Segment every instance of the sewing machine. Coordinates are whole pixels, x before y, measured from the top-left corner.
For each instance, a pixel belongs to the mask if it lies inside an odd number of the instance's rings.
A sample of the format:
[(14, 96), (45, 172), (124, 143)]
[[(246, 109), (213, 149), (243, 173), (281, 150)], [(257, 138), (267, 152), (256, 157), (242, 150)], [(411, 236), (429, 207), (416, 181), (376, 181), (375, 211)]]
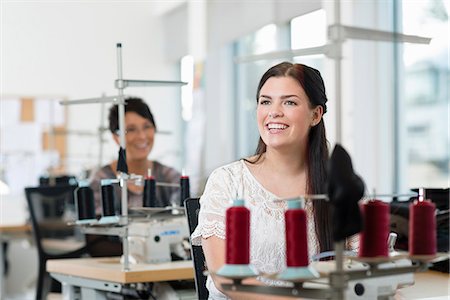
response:
[[(388, 298), (394, 296), (397, 289), (414, 284), (414, 271), (401, 274), (376, 277), (362, 278), (353, 280), (349, 280), (345, 295), (345, 299), (361, 299), (362, 296), (365, 299), (371, 299)], [(401, 259), (387, 262), (377, 265), (377, 268), (381, 270), (391, 269), (393, 270), (400, 267), (408, 267), (412, 266), (411, 260), (402, 257)], [(365, 271), (369, 270), (368, 264), (354, 261), (344, 263), (344, 271), (358, 270)]]
[(171, 255), (172, 253), (184, 260), (188, 259), (189, 247), (189, 230), (186, 218), (184, 214), (177, 215), (169, 214), (165, 214), (158, 216), (154, 216), (148, 220), (134, 220), (130, 222), (128, 226), (129, 254), (131, 263), (158, 263), (171, 261)]

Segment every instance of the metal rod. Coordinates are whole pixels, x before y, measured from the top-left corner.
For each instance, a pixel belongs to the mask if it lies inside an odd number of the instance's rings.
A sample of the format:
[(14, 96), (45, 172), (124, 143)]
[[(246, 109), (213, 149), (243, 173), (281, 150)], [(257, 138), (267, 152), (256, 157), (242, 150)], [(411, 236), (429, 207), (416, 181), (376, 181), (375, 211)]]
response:
[[(350, 26), (345, 26), (340, 24), (340, 13), (335, 10), (335, 23), (328, 28), (330, 37), (339, 37), (343, 43), (346, 39), (354, 39), (380, 41), (385, 41), (409, 43), (422, 44), (429, 44), (432, 38), (411, 35), (407, 35), (397, 32), (377, 30)], [(333, 59), (333, 44), (326, 44), (321, 46), (306, 48), (267, 52), (262, 54), (237, 57), (234, 60), (235, 63), (245, 63), (262, 60), (267, 60), (285, 58), (291, 58), (297, 56), (302, 56), (322, 54)]]
[(169, 187), (175, 187), (179, 188), (180, 186), (180, 184), (176, 183), (160, 182), (156, 182), (156, 186)]
[(116, 80), (115, 84), (116, 88), (135, 87), (139, 87), (160, 86), (180, 86), (188, 84), (186, 83), (188, 82), (176, 81), (171, 81), (149, 80), (130, 80), (124, 79), (122, 80), (118, 79), (120, 80)]
[[(297, 197), (303, 200), (329, 200), (329, 199), (328, 195), (324, 194), (309, 194), (311, 195), (306, 194), (308, 195), (302, 195)], [(276, 199), (272, 201), (274, 202), (282, 202), (292, 200), (292, 198), (285, 198), (283, 199)]]
[[(418, 195), (417, 193), (408, 193), (400, 194), (396, 193), (384, 194), (378, 194), (372, 193), (374, 194), (366, 194), (360, 199), (369, 198), (376, 198), (397, 197), (414, 197)], [(308, 195), (301, 195), (297, 197), (304, 200), (325, 200), (329, 201), (330, 200), (327, 194), (312, 194)], [(293, 198), (286, 198), (284, 199), (276, 199), (272, 201), (274, 202), (282, 202), (291, 200)], [(164, 183), (160, 184), (163, 186), (179, 186), (178, 184)]]
[[(126, 226), (128, 223), (128, 199), (127, 186), (126, 181), (128, 178), (127, 174), (123, 174), (122, 171), (120, 175), (121, 195), (121, 214), (123, 218)], [(118, 104), (119, 126), (119, 135), (120, 145), (122, 149), (126, 152), (125, 129), (125, 111), (124, 102)], [(125, 231), (122, 242), (123, 248), (124, 263), (123, 267), (125, 271), (129, 270), (129, 264), (128, 231), (126, 228)], [(117, 61), (118, 81), (122, 81), (122, 58), (121, 45), (119, 42), (117, 45)], [(119, 97), (123, 100), (123, 86), (118, 86), (117, 89), (118, 89)]]
[[(336, 143), (342, 143), (342, 89), (341, 70), (342, 66), (341, 62), (342, 56), (342, 37), (340, 36), (334, 41), (335, 47), (334, 59), (335, 63), (335, 91), (336, 113), (336, 138), (335, 136)], [(341, 19), (341, 13), (340, 0), (336, 0), (334, 8), (334, 24), (340, 25)]]
[(171, 131), (163, 130), (157, 130), (155, 133), (159, 135), (172, 135), (172, 132)]
[[(129, 264), (129, 260), (128, 256), (129, 252), (128, 233), (128, 226), (125, 226), (124, 228), (123, 245), (124, 265), (123, 267), (124, 271), (129, 271), (130, 269)], [(127, 222), (128, 224), (128, 219)], [(126, 188), (125, 189), (126, 191)], [(128, 212), (128, 209), (127, 210)]]
[(265, 295), (275, 295), (295, 298), (322, 299), (330, 299), (330, 291), (326, 289), (295, 287), (294, 288), (288, 287), (276, 286), (254, 285), (243, 284), (240, 282), (235, 282), (231, 284), (227, 283), (220, 284), (225, 291), (241, 292), (258, 294)]
[(328, 56), (327, 55), (330, 50), (330, 45), (322, 45), (324, 46), (312, 47), (308, 48), (296, 49), (281, 51), (277, 51), (266, 53), (254, 55), (239, 57), (235, 58), (235, 63), (244, 63), (261, 60), (265, 60), (283, 58), (289, 58), (297, 56), (301, 56), (321, 54)]
[(344, 246), (344, 241), (340, 241), (335, 243), (335, 249), (336, 271), (337, 275), (338, 276), (333, 279), (336, 279), (334, 283), (335, 291), (334, 290), (336, 299), (344, 299), (344, 291), (347, 285), (346, 278), (344, 278), (343, 264), (344, 256), (343, 258)]
[(97, 133), (85, 130), (60, 130), (62, 129), (55, 130), (53, 127), (52, 132), (52, 134), (56, 136), (61, 135), (68, 135), (87, 136), (98, 136), (98, 134)]
[(397, 193), (385, 194), (378, 194), (373, 193), (375, 194), (367, 194), (362, 197), (365, 198), (376, 198), (393, 197), (414, 197), (418, 195), (417, 193), (407, 193), (401, 194)]
[(345, 38), (365, 40), (383, 41), (392, 42), (412, 43), (417, 44), (428, 44), (431, 42), (431, 38), (412, 35), (408, 35), (397, 32), (377, 30), (350, 26), (338, 25), (342, 28)]
[[(132, 174), (130, 174), (128, 178), (128, 181), (134, 181), (136, 185), (142, 185), (143, 179), (144, 181), (144, 176), (140, 175)], [(178, 188), (180, 187), (180, 183), (164, 182), (156, 182), (156, 186), (169, 187), (173, 187)], [(148, 176), (151, 176), (151, 174), (148, 174)], [(151, 171), (150, 168), (149, 170)]]
[[(101, 168), (103, 159), (103, 150), (104, 146), (103, 133), (104, 132), (102, 128), (103, 128), (104, 114), (105, 107), (105, 103), (103, 102), (101, 103), (100, 112), (100, 125), (98, 131), (99, 144), (98, 163), (98, 168)], [(103, 93), (102, 98), (106, 97), (105, 96)]]
[(94, 98), (90, 98), (75, 100), (63, 100), (58, 102), (62, 105), (84, 104), (101, 103), (117, 103), (115, 104), (123, 103), (122, 98), (123, 97), (113, 96), (106, 96), (108, 97)]

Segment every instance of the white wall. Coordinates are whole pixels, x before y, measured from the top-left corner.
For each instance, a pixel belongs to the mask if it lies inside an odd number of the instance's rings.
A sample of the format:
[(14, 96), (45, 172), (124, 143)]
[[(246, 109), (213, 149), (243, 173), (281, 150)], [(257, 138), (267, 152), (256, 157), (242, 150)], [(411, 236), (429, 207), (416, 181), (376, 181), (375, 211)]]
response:
[[(127, 79), (177, 80), (179, 76), (175, 68), (166, 62), (162, 46), (162, 33), (159, 19), (153, 16), (151, 3), (139, 2), (106, 2), (35, 2), (7, 2), (2, 4), (2, 44), (1, 48), (2, 64), (2, 95), (27, 95), (31, 96), (48, 95), (61, 95), (68, 99), (75, 99), (99, 97), (104, 93), (108, 95), (115, 95), (114, 81), (117, 77), (116, 42), (122, 42), (123, 77)], [(160, 139), (174, 144), (179, 137), (178, 90), (173, 88), (127, 88), (124, 94), (144, 96), (155, 114), (159, 129), (175, 132), (171, 137), (164, 136)], [(97, 163), (98, 149), (98, 140), (94, 137), (83, 137), (75, 135), (68, 135), (69, 171), (77, 173), (82, 168), (91, 167)], [(100, 104), (70, 106), (68, 120), (69, 130), (87, 130), (95, 133), (100, 124)], [(167, 160), (172, 164), (178, 164), (178, 158), (174, 156), (163, 156), (163, 152), (169, 152), (158, 140), (152, 155)], [(109, 146), (105, 151), (104, 162), (116, 157), (116, 148), (111, 141), (110, 134), (106, 132), (105, 137)]]

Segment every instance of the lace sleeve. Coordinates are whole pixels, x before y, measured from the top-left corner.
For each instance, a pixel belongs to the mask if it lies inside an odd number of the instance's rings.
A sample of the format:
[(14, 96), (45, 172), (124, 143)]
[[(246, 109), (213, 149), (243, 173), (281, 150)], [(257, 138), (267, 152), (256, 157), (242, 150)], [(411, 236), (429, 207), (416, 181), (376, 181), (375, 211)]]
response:
[(212, 172), (208, 180), (203, 194), (200, 199), (200, 209), (198, 221), (198, 225), (192, 235), (191, 240), (193, 245), (201, 245), (201, 238), (207, 238), (213, 235), (225, 240), (225, 214), (226, 210), (232, 203), (232, 199), (236, 197), (236, 189), (232, 174), (224, 168), (219, 168)]
[(346, 250), (355, 251), (353, 252), (358, 252), (359, 250), (359, 246), (360, 238), (359, 234), (356, 234), (351, 236), (346, 239)]

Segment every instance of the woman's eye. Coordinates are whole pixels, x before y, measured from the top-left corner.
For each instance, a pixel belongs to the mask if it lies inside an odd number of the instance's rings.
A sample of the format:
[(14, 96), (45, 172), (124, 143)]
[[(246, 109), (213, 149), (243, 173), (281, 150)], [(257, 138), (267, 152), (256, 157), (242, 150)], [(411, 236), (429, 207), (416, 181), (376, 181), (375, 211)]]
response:
[(265, 105), (270, 104), (270, 101), (268, 100), (260, 100), (259, 104), (260, 102), (260, 105)]
[(145, 130), (143, 131), (148, 131), (154, 128), (155, 127), (151, 124), (146, 124), (147, 125), (144, 125), (143, 129)]
[(287, 100), (286, 102), (285, 100), (285, 104), (290, 105), (296, 105), (297, 103), (296, 102), (291, 100)]
[(137, 128), (131, 127), (132, 128), (127, 128), (125, 131), (126, 133), (133, 134), (137, 132)]

